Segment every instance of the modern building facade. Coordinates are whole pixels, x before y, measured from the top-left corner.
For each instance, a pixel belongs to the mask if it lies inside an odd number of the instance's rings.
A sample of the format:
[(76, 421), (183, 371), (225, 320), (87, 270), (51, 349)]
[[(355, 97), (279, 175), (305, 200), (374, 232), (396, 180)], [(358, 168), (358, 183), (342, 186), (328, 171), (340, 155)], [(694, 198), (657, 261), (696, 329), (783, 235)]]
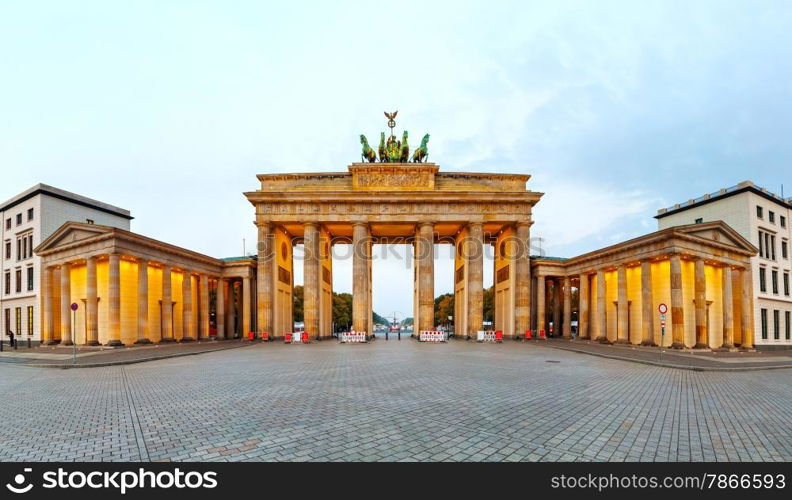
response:
[(38, 184), (0, 204), (0, 240), (3, 246), (0, 261), (0, 275), (3, 281), (0, 293), (1, 328), (4, 336), (10, 331), (24, 340), (28, 339), (37, 343), (41, 337), (41, 314), (42, 302), (40, 294), (41, 260), (33, 249), (68, 221), (77, 221), (87, 224), (99, 224), (128, 230), (132, 216), (127, 210), (50, 186), (43, 184)]
[(705, 224), (712, 221), (723, 221), (758, 248), (758, 254), (752, 258), (752, 275), (751, 282), (754, 298), (754, 315), (756, 323), (755, 342), (758, 349), (789, 348), (792, 344), (792, 257), (790, 246), (792, 239), (792, 198), (783, 198), (748, 180), (735, 186), (660, 210), (656, 216), (660, 230), (686, 224)]

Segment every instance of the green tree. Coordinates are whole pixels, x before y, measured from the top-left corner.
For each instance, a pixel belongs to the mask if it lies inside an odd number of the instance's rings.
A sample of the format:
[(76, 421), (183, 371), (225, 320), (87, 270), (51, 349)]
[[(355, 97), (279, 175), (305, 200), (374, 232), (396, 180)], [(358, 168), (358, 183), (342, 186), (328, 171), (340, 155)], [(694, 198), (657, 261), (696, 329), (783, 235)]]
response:
[(448, 317), (454, 315), (454, 294), (448, 293), (436, 297), (434, 303), (434, 324), (437, 325), (447, 324), (449, 322)]
[(351, 327), (352, 319), (352, 295), (348, 293), (333, 293), (333, 320), (336, 330), (347, 330)]
[(488, 322), (494, 322), (494, 286), (484, 289), (483, 296), (483, 321)]
[(303, 286), (294, 286), (293, 293), (293, 310), (294, 322), (304, 322), (304, 309), (303, 305), (304, 299)]

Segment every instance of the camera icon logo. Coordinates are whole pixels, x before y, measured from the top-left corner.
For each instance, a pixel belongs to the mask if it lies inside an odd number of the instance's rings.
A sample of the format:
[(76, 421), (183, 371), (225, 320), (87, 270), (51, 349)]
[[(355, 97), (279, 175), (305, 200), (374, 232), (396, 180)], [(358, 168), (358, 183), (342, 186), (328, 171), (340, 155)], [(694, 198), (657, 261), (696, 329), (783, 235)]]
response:
[[(29, 492), (33, 488), (33, 484), (29, 484), (25, 485), (26, 479), (25, 475), (21, 473), (15, 475), (14, 479), (13, 484), (7, 482), (6, 486), (8, 490), (16, 494), (21, 494)], [(33, 472), (31, 468), (24, 468), (22, 472), (27, 473)]]

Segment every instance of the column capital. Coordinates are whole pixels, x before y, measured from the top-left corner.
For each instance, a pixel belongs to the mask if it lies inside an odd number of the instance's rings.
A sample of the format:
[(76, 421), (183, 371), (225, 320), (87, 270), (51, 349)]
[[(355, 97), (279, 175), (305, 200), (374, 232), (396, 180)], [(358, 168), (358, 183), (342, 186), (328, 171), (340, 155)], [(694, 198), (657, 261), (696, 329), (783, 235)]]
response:
[(355, 220), (357, 221), (352, 221), (352, 226), (354, 227), (358, 227), (362, 226), (368, 228), (369, 226), (369, 222), (365, 220)]
[[(419, 229), (423, 227), (427, 227), (428, 226), (433, 228), (436, 222), (432, 221), (425, 220), (423, 221), (419, 221), (416, 225)], [(470, 225), (470, 224), (471, 223), (467, 224)]]
[(530, 228), (534, 223), (530, 220), (522, 220), (524, 221), (519, 221), (515, 223), (515, 227), (519, 228), (520, 227), (526, 227)]

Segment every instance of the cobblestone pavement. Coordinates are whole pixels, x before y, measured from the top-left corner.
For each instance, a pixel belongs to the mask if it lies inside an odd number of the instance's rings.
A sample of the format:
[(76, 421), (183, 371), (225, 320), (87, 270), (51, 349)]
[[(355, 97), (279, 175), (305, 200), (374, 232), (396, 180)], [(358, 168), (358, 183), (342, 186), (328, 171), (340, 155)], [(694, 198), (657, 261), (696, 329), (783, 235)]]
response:
[(792, 370), (729, 373), (689, 371), (632, 363), (522, 343), (480, 344), (458, 341), (440, 345), (378, 340), (368, 345), (341, 345), (331, 340), (310, 345), (259, 344), (251, 347), (131, 365), (64, 371), (0, 363), (0, 461), (64, 461), (145, 460), (202, 461), (250, 460), (413, 461), (792, 461)]

